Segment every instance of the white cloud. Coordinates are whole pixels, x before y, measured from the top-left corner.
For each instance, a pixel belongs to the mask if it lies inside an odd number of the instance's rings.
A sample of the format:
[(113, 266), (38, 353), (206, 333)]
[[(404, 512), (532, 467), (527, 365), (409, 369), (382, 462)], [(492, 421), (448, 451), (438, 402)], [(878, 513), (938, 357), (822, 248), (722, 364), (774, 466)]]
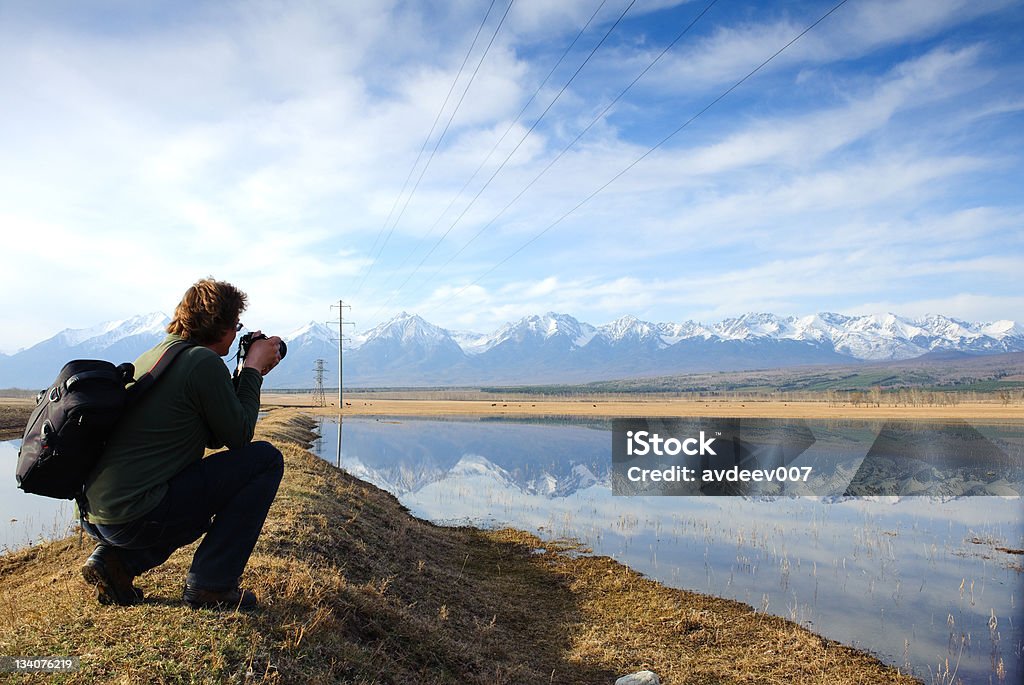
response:
[[(521, 137), (561, 84), (554, 79), (457, 203), (439, 217), (533, 91), (550, 60), (598, 6), (598, 0), (550, 3), (518, 0), (364, 290), (352, 292), (374, 257), (371, 251), (487, 6), (480, 3), (223, 3), (183, 9), (164, 7), (176, 21), (151, 22), (142, 9), (105, 24), (89, 6), (19, 7), (0, 28), (0, 76), (17, 103), (0, 114), (0, 222), (6, 238), (0, 284), (9, 295), (0, 323), (11, 331), (5, 351), (36, 341), (40, 332), (172, 307), (188, 283), (207, 274), (235, 281), (252, 295), (253, 316), (279, 331), (326, 315), (325, 306), (339, 297), (357, 298), (366, 325)], [(947, 296), (986, 292), (971, 280), (1009, 289), (1004, 281), (1021, 259), (1019, 198), (1009, 191), (1022, 166), (1012, 128), (1021, 111), (1010, 61), (991, 17), (1005, 2), (851, 2), (786, 54), (769, 79), (754, 79), (659, 152), (647, 159), (515, 258), (444, 307), (438, 323), (502, 321), (549, 308), (596, 320), (628, 312), (747, 310), (751, 302), (800, 309), (812, 296), (799, 291), (800, 279), (818, 279), (836, 302), (896, 301), (894, 285), (933, 274)], [(616, 40), (618, 65), (603, 50), (416, 275), (385, 309), (439, 306), (608, 180), (693, 112), (693, 78), (715, 90), (777, 49), (808, 20), (791, 9), (767, 8), (756, 18), (734, 21), (725, 3), (708, 14), (694, 40), (684, 45), (505, 214), (435, 277), (428, 278), (506, 205), (608, 100), (653, 54), (643, 21), (669, 2), (638, 2)], [(676, 279), (677, 260), (693, 253), (731, 259), (731, 282), (715, 281), (699, 268)], [(895, 261), (868, 257), (857, 248), (869, 242), (896, 257), (922, 262), (894, 275)], [(800, 82), (790, 107), (761, 89)], [(599, 36), (625, 5), (609, 3), (591, 37)], [(875, 280), (877, 293), (836, 271), (848, 267)], [(62, 283), (39, 283), (40, 272), (60, 272)], [(928, 300), (917, 281), (906, 302)]]
[[(967, 0), (876, 0), (869, 2), (849, 2), (773, 61), (770, 69), (778, 69), (795, 64), (807, 66), (827, 64), (846, 59), (858, 58), (889, 45), (916, 42), (933, 36), (943, 30), (979, 16), (997, 12), (1010, 4), (1010, 0), (973, 1)], [(806, 11), (806, 16), (795, 16), (787, 6), (777, 10), (790, 16), (775, 20), (751, 21), (743, 24), (720, 26), (694, 44), (687, 43), (668, 53), (656, 71), (658, 88), (687, 90), (732, 82), (744, 76), (797, 36), (814, 20), (822, 15), (827, 6), (820, 6)], [(655, 51), (651, 49), (650, 54), (637, 53), (630, 62), (643, 65), (653, 60)]]
[(848, 312), (853, 315), (886, 312), (891, 312), (906, 316), (919, 317), (929, 314), (941, 314), (971, 321), (984, 322), (1008, 319), (1019, 321), (1024, 318), (1024, 297), (1004, 296), (997, 296), (975, 293), (958, 293), (942, 297), (913, 300), (894, 299), (865, 302), (848, 308)]
[(900, 110), (915, 109), (977, 87), (980, 76), (969, 67), (977, 60), (978, 49), (972, 48), (952, 52), (941, 48), (899, 65), (891, 76), (873, 85), (869, 93), (849, 93), (840, 107), (781, 117), (755, 123), (719, 142), (699, 148), (696, 153), (685, 156), (684, 169), (687, 174), (721, 173), (734, 168), (767, 163), (807, 166), (885, 126)]

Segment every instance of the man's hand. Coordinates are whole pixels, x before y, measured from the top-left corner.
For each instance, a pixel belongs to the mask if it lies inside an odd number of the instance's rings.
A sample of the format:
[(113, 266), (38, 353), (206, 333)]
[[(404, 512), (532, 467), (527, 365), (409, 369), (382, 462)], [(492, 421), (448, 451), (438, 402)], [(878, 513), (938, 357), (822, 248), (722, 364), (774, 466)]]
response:
[[(280, 362), (280, 347), (281, 339), (277, 336), (267, 338), (254, 341), (250, 346), (242, 367), (255, 369), (265, 376)], [(256, 335), (260, 335), (261, 331), (255, 331)]]

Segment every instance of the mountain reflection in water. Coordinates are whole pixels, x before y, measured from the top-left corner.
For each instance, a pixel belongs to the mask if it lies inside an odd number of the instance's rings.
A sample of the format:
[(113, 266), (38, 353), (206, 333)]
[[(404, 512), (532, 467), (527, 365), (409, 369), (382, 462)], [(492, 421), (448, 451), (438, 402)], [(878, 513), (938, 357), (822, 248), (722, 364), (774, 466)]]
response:
[(323, 458), (396, 495), (415, 515), (438, 523), (517, 527), (549, 538), (570, 537), (667, 585), (740, 600), (759, 610), (789, 618), (835, 640), (869, 650), (883, 660), (931, 682), (959, 662), (957, 677), (966, 682), (998, 682), (1000, 661), (1007, 683), (1024, 679), (1024, 586), (1020, 557), (996, 548), (1024, 548), (1024, 511), (1019, 497), (910, 498), (868, 498), (614, 497), (611, 493), (611, 426), (609, 421), (419, 419), (358, 417), (323, 421), (316, 451)]

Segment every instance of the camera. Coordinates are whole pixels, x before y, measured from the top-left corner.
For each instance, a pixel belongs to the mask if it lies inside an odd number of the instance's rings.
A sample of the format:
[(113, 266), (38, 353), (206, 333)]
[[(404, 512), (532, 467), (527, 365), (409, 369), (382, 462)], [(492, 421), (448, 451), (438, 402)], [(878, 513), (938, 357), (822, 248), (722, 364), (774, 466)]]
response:
[[(239, 338), (238, 345), (238, 350), (236, 356), (237, 362), (234, 374), (235, 383), (243, 367), (244, 361), (253, 342), (264, 339), (268, 339), (268, 336), (261, 333), (249, 332)], [(279, 355), (282, 360), (287, 352), (287, 347), (284, 341), (279, 341)]]
[[(239, 338), (239, 360), (245, 359), (249, 352), (249, 347), (258, 340), (266, 340), (268, 337), (260, 333), (250, 332)], [(283, 339), (279, 344), (279, 349), (281, 352), (281, 357), (283, 360), (288, 353), (288, 346)]]
[[(258, 340), (268, 339), (267, 335), (260, 333), (249, 332), (239, 338), (238, 358), (240, 362), (244, 360), (252, 343)], [(284, 341), (279, 341), (279, 352), (281, 360), (285, 357), (287, 352), (287, 347)]]

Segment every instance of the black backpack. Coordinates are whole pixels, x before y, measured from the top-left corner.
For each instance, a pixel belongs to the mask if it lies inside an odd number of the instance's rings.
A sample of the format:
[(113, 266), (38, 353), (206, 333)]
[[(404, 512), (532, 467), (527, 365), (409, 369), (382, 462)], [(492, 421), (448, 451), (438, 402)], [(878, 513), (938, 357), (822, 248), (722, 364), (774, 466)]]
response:
[(132, 384), (135, 368), (130, 362), (115, 366), (109, 362), (97, 360), (74, 360), (65, 365), (52, 385), (37, 396), (37, 405), (30, 416), (19, 452), (16, 473), (19, 488), (26, 492), (61, 499), (76, 499), (83, 511), (85, 507), (84, 488), (86, 480), (98, 460), (107, 439), (122, 416), (139, 400), (182, 350), (191, 347), (192, 343), (180, 342), (171, 345), (153, 368)]

